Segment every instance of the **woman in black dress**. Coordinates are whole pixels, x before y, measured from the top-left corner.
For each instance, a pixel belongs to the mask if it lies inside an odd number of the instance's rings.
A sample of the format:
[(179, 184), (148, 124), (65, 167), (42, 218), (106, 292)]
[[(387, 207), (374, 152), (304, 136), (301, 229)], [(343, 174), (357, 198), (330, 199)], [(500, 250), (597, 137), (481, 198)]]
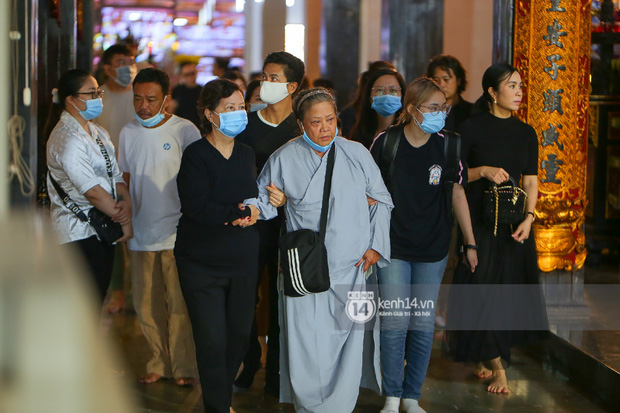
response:
[[(495, 64), (487, 69), (482, 80), (483, 94), (476, 104), (482, 113), (463, 122), (459, 128), (462, 138), (462, 159), (467, 162), (469, 169), (469, 183), (466, 191), (478, 252), (478, 265), (473, 274), (463, 262), (456, 269), (453, 284), (474, 284), (480, 287), (469, 290), (472, 294), (458, 304), (452, 299), (448, 317), (448, 329), (469, 326), (467, 331), (454, 331), (449, 334), (449, 347), (456, 361), (476, 362), (476, 374), (482, 378), (492, 377), (487, 391), (497, 393), (508, 393), (507, 378), (501, 362), (510, 363), (510, 347), (539, 337), (547, 324), (539, 276), (534, 238), (531, 231), (538, 192), (538, 139), (532, 127), (512, 116), (512, 112), (518, 110), (523, 97), (521, 76), (514, 67), (506, 64)], [(484, 217), (483, 194), (492, 182), (498, 184), (506, 182), (510, 177), (518, 184), (522, 179), (522, 187), (527, 194), (525, 219), (518, 225), (498, 224), (495, 235), (495, 221)], [(512, 327), (524, 320), (531, 324), (518, 328)], [(498, 319), (501, 328), (488, 330)], [(514, 284), (532, 284), (522, 289)], [(506, 289), (496, 285), (509, 285)]]
[(212, 413), (228, 413), (233, 411), (231, 407), (233, 382), (247, 348), (255, 303), (259, 237), (253, 224), (258, 217), (258, 210), (243, 206), (242, 200), (258, 196), (254, 151), (233, 138), (246, 127), (247, 119), (243, 95), (238, 85), (226, 79), (217, 79), (206, 84), (199, 95), (198, 108), (205, 137), (187, 147), (183, 156), (177, 180), (182, 215), (179, 222), (175, 251), (180, 283), (192, 326), (205, 411)]

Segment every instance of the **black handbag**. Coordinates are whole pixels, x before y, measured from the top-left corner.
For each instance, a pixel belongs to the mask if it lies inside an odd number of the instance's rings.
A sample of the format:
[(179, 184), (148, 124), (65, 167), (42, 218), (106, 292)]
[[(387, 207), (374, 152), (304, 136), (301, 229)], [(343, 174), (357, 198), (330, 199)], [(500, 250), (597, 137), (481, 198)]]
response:
[(500, 185), (493, 183), (490, 184), (484, 195), (484, 205), (486, 217), (494, 222), (494, 234), (496, 237), (498, 224), (508, 224), (512, 225), (521, 223), (525, 219), (526, 209), (527, 193), (517, 185), (514, 179), (510, 177), (508, 182)]
[[(49, 172), (50, 180), (61, 198), (66, 207), (76, 214), (79, 219), (84, 222), (88, 222), (95, 230), (101, 241), (107, 244), (112, 244), (117, 240), (123, 236), (121, 224), (113, 221), (110, 217), (98, 209), (94, 207), (90, 209), (87, 216), (61, 187), (52, 176)], [(112, 166), (108, 153), (99, 136), (95, 136), (95, 139), (105, 160), (108, 177), (109, 177), (112, 191), (112, 197), (115, 198), (114, 183), (113, 181)]]
[(120, 223), (115, 222), (108, 216), (97, 208), (94, 207), (90, 209), (88, 216), (88, 221), (95, 230), (102, 241), (108, 244), (113, 244), (117, 240), (123, 236), (122, 227)]
[(291, 297), (298, 297), (326, 291), (330, 288), (330, 282), (327, 251), (325, 247), (325, 237), (334, 163), (335, 144), (332, 146), (328, 156), (320, 221), (319, 232), (307, 229), (303, 229), (283, 234), (280, 238), (279, 244), (284, 290), (285, 295)]
[(51, 175), (51, 172), (49, 176), (52, 183), (58, 194), (67, 208), (74, 212), (79, 219), (84, 222), (88, 222), (95, 230), (101, 241), (107, 244), (112, 244), (124, 235), (120, 223), (114, 222), (111, 218), (101, 211), (94, 207), (90, 209), (87, 216), (61, 187)]

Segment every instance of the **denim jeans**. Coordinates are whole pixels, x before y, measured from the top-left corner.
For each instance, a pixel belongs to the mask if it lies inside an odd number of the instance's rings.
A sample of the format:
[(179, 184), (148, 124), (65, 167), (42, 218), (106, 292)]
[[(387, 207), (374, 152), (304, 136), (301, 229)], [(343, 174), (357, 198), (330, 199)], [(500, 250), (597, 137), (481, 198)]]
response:
[[(448, 256), (443, 259), (433, 263), (415, 262), (392, 259), (390, 266), (378, 269), (378, 277), (381, 301), (384, 305), (378, 309), (382, 313), (380, 342), (381, 348), (381, 360), (383, 379), (383, 391), (386, 396), (414, 399), (419, 399), (430, 358), (434, 328), (435, 307)], [(408, 361), (404, 368), (404, 360)]]

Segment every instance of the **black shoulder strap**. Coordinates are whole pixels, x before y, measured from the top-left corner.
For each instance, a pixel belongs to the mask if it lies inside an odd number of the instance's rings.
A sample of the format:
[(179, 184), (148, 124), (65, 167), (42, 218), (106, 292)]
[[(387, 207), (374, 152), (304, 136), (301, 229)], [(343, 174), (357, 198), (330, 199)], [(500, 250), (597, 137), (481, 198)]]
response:
[(331, 147), (328, 156), (326, 173), (324, 187), (322, 205), (320, 221), (319, 231), (320, 235), (320, 239), (324, 242), (326, 233), (327, 219), (329, 206), (329, 200), (331, 191), (332, 179), (335, 159), (335, 154), (336, 146), (334, 142)]
[(458, 182), (460, 165), (461, 139), (460, 134), (446, 130), (444, 130), (440, 133), (444, 136), (444, 154), (446, 165), (443, 175), (445, 199), (448, 214), (451, 224), (454, 225), (454, 218), (452, 208), (452, 202), (453, 186), (455, 182)]
[(98, 134), (95, 135), (95, 140), (98, 145), (101, 152), (104, 158), (106, 166), (106, 170), (109, 178), (112, 194), (112, 198), (116, 199), (115, 192), (115, 188), (113, 176), (112, 162), (111, 161), (108, 153), (105, 147)]
[(446, 171), (444, 171), (444, 182), (449, 182), (453, 183), (458, 180), (460, 165), (461, 139), (459, 134), (444, 129), (441, 133), (444, 135), (444, 155), (446, 162)]
[(392, 126), (386, 130), (382, 148), (379, 166), (385, 184), (390, 193), (392, 190), (392, 179), (394, 171), (394, 161), (400, 142), (400, 136), (399, 129)]
[(53, 177), (49, 171), (48, 173), (49, 177), (52, 184), (53, 185), (65, 206), (75, 214), (81, 221), (85, 222), (89, 222), (89, 218), (86, 215), (77, 205), (72, 199), (61, 187)]

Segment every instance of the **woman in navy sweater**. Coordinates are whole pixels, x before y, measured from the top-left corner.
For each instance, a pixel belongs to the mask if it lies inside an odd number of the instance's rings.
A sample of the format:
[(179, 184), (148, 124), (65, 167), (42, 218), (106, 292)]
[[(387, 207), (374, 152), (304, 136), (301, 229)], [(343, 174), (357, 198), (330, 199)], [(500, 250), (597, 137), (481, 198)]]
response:
[(198, 108), (205, 137), (186, 147), (177, 180), (182, 216), (179, 222), (175, 251), (180, 283), (192, 326), (204, 403), (206, 412), (231, 413), (232, 389), (234, 379), (247, 348), (254, 309), (259, 240), (257, 231), (252, 225), (258, 216), (257, 210), (243, 206), (242, 200), (257, 197), (255, 158), (253, 150), (233, 138), (246, 127), (247, 119), (243, 95), (238, 86), (229, 80), (217, 79), (206, 84), (199, 95)]

